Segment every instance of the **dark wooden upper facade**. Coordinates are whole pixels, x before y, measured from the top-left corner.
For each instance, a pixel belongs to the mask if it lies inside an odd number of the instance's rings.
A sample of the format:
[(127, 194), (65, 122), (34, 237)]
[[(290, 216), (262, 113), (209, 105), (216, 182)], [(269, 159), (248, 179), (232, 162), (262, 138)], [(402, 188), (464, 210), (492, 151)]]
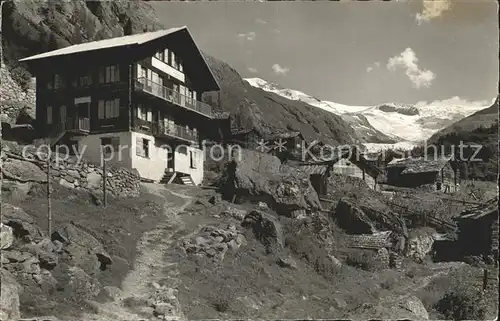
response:
[(188, 141), (198, 141), (211, 126), (212, 115), (210, 106), (201, 102), (202, 92), (220, 89), (204, 59), (186, 28), (182, 28), (172, 33), (140, 44), (124, 45), (109, 48), (77, 52), (65, 55), (57, 55), (27, 61), (32, 72), (37, 77), (36, 118), (36, 129), (39, 137), (50, 136), (63, 122), (67, 128), (75, 128), (92, 134), (133, 130), (151, 134), (160, 138), (175, 138)]

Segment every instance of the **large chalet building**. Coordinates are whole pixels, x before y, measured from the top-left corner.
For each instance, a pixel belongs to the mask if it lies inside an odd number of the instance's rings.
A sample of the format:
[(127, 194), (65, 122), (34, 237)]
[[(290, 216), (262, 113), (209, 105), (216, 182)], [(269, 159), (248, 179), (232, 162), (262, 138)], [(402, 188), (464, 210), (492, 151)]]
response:
[(100, 163), (102, 146), (112, 146), (116, 156), (108, 162), (114, 165), (137, 169), (142, 178), (154, 181), (181, 179), (197, 185), (202, 182), (204, 157), (201, 147), (202, 141), (210, 130), (211, 120), (216, 117), (210, 105), (201, 102), (201, 96), (204, 92), (221, 90), (216, 80), (187, 28), (181, 27), (79, 44), (25, 58), (19, 61), (27, 63), (36, 80), (36, 130), (39, 137), (51, 138), (52, 143), (74, 148), (90, 162)]

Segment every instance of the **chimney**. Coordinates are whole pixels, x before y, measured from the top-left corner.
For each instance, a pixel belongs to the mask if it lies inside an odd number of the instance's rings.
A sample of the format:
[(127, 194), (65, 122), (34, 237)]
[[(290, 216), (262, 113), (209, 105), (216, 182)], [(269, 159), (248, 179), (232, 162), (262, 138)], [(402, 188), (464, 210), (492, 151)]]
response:
[(128, 18), (126, 23), (125, 24), (123, 28), (124, 30), (124, 36), (132, 35), (133, 34), (133, 30), (132, 23), (130, 18)]

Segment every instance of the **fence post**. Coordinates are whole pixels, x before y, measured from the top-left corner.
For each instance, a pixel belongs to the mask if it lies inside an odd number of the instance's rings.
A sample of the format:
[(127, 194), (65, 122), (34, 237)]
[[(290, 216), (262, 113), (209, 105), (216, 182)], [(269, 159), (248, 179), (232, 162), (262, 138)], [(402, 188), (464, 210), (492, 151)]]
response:
[(49, 238), (51, 236), (52, 224), (51, 203), (51, 192), (50, 173), (50, 169), (51, 165), (50, 158), (50, 149), (48, 150), (47, 159), (47, 191), (48, 213), (47, 211), (48, 217), (48, 234)]
[(103, 156), (103, 206), (106, 207), (107, 205), (107, 189), (106, 185), (107, 178), (106, 161)]

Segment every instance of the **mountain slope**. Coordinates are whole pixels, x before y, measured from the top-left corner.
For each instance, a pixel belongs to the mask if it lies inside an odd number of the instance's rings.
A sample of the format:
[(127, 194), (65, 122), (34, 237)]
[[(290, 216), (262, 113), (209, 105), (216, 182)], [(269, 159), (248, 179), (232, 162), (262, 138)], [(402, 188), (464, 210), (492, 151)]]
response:
[(493, 105), (485, 109), (479, 111), (469, 116), (462, 119), (455, 123), (437, 132), (429, 138), (428, 142), (431, 143), (435, 142), (440, 139), (440, 138), (450, 134), (457, 133), (457, 134), (471, 132), (481, 127), (488, 128), (498, 123), (498, 96)]
[[(495, 102), (490, 108), (482, 110), (451, 125), (433, 135), (427, 142), (427, 146), (434, 145), (441, 147), (443, 145), (448, 153), (454, 145), (456, 152), (461, 153), (459, 147), (462, 144), (466, 145), (471, 144), (482, 147), (474, 147), (474, 152), (478, 149), (478, 154), (473, 156), (480, 161), (474, 162), (470, 162), (462, 166), (467, 168), (467, 174), (468, 178), (493, 181), (497, 179), (498, 173), (499, 140), (498, 123), (499, 103), (498, 96)], [(462, 168), (462, 174), (465, 175), (465, 168)], [(462, 155), (458, 154), (459, 160), (462, 160)], [(468, 157), (465, 151), (463, 157)]]
[[(410, 105), (404, 104), (388, 103), (376, 106), (349, 106), (328, 101), (324, 101), (299, 91), (285, 88), (258, 78), (244, 79), (253, 86), (292, 99), (303, 101), (319, 108), (341, 116), (361, 133), (357, 134), (364, 138), (366, 143), (391, 143), (395, 141), (409, 145), (426, 140), (437, 131), (477, 111), (486, 108), (481, 105), (464, 106), (457, 96), (445, 102), (437, 102), (428, 104)], [(364, 123), (365, 118), (368, 124)], [(355, 115), (360, 117), (351, 117)]]
[[(357, 136), (355, 130), (339, 116), (312, 106), (301, 101), (291, 100), (271, 92), (267, 92), (252, 86), (241, 78), (237, 72), (226, 63), (209, 56), (205, 55), (208, 63), (221, 87), (220, 98), (220, 108), (224, 111), (230, 112), (232, 129), (248, 129), (253, 128), (262, 133), (270, 133), (276, 131), (301, 131), (305, 138), (311, 140), (319, 140), (332, 145), (355, 143)], [(205, 93), (205, 99), (213, 104), (218, 104), (217, 93)]]

